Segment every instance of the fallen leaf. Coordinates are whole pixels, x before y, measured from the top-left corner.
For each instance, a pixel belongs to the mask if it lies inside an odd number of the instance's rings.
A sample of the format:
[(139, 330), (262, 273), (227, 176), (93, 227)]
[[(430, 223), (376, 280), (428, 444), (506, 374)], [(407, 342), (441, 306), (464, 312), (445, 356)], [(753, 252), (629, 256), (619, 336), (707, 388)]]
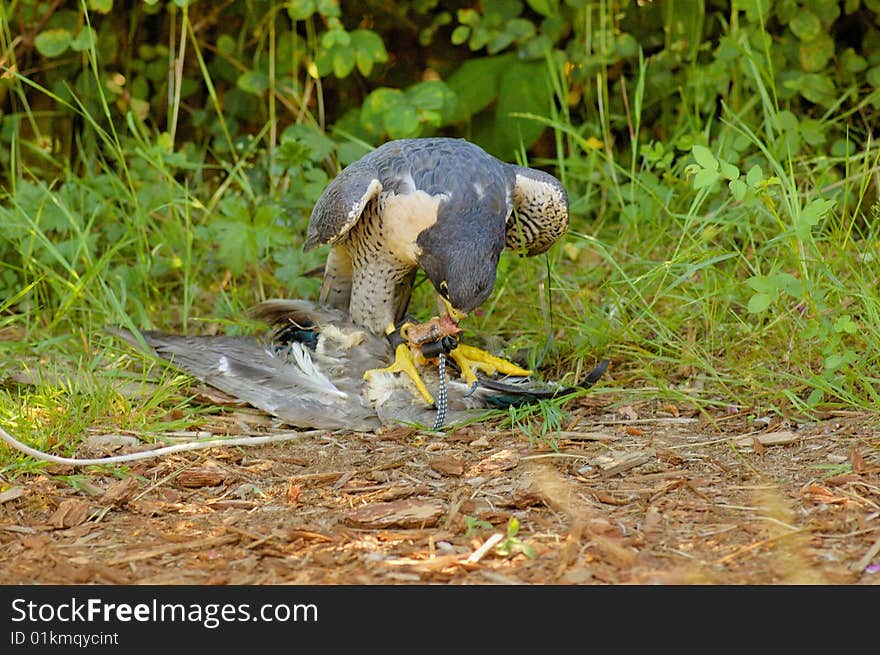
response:
[(764, 453), (765, 453), (765, 449), (757, 437), (753, 437), (752, 442), (752, 446), (755, 452), (759, 457), (763, 457)]
[(646, 463), (655, 457), (655, 450), (648, 449), (632, 452), (613, 454), (609, 456), (599, 456), (592, 462), (599, 467), (603, 476), (608, 477), (621, 473)]
[(753, 448), (756, 440), (762, 446), (784, 445), (796, 442), (800, 439), (800, 435), (791, 431), (778, 431), (753, 435), (747, 435), (735, 438), (733, 441), (735, 445), (746, 448)]
[(464, 462), (459, 458), (452, 456), (440, 456), (432, 459), (429, 464), (432, 469), (444, 475), (451, 476), (461, 476), (464, 472)]
[(184, 470), (176, 477), (175, 482), (178, 486), (186, 488), (192, 488), (211, 487), (219, 485), (226, 479), (227, 475), (223, 470), (215, 466), (207, 466), (203, 467), (195, 467)]
[(639, 415), (633, 407), (629, 405), (624, 406), (619, 408), (616, 413), (620, 419), (633, 421), (638, 419)]
[(824, 479), (825, 483), (830, 486), (840, 486), (852, 482), (858, 481), (861, 477), (857, 474), (853, 473), (851, 474), (843, 474), (830, 477)]
[(302, 488), (300, 484), (297, 484), (291, 481), (288, 485), (286, 495), (286, 502), (289, 504), (293, 504), (298, 501), (302, 491)]
[(489, 457), (482, 460), (469, 469), (468, 475), (472, 476), (489, 473), (496, 473), (515, 468), (519, 459), (515, 452), (511, 450), (505, 449), (493, 454)]
[(83, 523), (87, 518), (89, 514), (89, 504), (85, 501), (74, 498), (70, 498), (62, 501), (49, 520), (49, 524), (58, 529), (69, 528)]
[(597, 553), (599, 558), (618, 568), (630, 568), (633, 564), (637, 556), (637, 552), (621, 543), (615, 539), (597, 535), (592, 538), (591, 542)]
[(667, 404), (662, 407), (662, 410), (671, 414), (676, 418), (680, 416), (680, 410), (676, 405), (672, 404)]
[(207, 503), (210, 508), (218, 510), (229, 509), (243, 509), (247, 510), (257, 507), (257, 503), (253, 501), (234, 499), (224, 499), (226, 500), (210, 501)]
[(18, 498), (24, 495), (25, 491), (24, 487), (18, 486), (14, 486), (0, 493), (0, 504), (2, 504)]
[(141, 442), (135, 437), (130, 435), (112, 434), (105, 434), (101, 435), (91, 435), (86, 440), (87, 445), (91, 449), (101, 453), (108, 454), (125, 447), (133, 447), (138, 446)]
[(396, 528), (418, 528), (435, 526), (445, 511), (445, 504), (439, 500), (403, 499), (398, 501), (375, 503), (363, 506), (345, 516), (346, 523), (354, 527), (375, 529)]
[(101, 503), (106, 505), (121, 506), (133, 497), (138, 488), (138, 482), (135, 477), (132, 476), (115, 481), (107, 487), (100, 499)]
[(860, 474), (864, 473), (865, 469), (865, 462), (863, 458), (859, 452), (857, 448), (853, 448), (849, 455), (849, 461), (852, 467), (854, 473)]

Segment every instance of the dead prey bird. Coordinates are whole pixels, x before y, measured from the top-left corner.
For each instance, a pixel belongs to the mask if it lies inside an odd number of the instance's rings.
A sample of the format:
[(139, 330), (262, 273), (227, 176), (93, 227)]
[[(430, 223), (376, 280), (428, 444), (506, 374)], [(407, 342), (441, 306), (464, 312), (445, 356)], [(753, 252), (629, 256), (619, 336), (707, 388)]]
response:
[[(603, 373), (608, 362), (603, 362), (576, 388), (552, 383), (544, 383), (527, 376), (479, 376), (475, 388), (451, 375), (442, 382), (436, 363), (438, 355), (455, 347), (458, 328), (441, 317), (423, 324), (412, 324), (395, 348), (384, 335), (377, 335), (353, 323), (344, 311), (303, 300), (274, 300), (262, 302), (251, 312), (272, 327), (266, 336), (185, 336), (146, 330), (140, 333), (154, 354), (170, 362), (173, 366), (234, 397), (281, 419), (287, 424), (304, 428), (374, 430), (381, 426), (403, 424), (432, 427), (436, 421), (437, 408), (426, 405), (414, 389), (412, 379), (389, 372), (375, 372), (365, 381), (364, 372), (386, 366), (401, 345), (410, 350), (426, 385), (434, 389), (445, 388), (446, 419), (451, 423), (478, 417), (488, 409), (522, 405), (573, 392), (592, 385)], [(110, 330), (134, 346), (139, 340), (126, 329)]]

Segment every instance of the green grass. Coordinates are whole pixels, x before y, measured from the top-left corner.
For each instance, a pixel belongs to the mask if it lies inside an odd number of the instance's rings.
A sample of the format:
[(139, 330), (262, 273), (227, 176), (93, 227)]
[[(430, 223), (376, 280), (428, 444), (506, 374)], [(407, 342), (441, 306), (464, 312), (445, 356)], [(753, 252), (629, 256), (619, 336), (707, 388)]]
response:
[[(605, 357), (613, 358), (613, 373), (591, 391), (624, 402), (647, 398), (682, 403), (707, 412), (734, 406), (746, 411), (810, 417), (835, 408), (876, 412), (880, 404), (880, 240), (879, 149), (874, 142), (854, 143), (851, 155), (792, 154), (791, 131), (764, 72), (764, 54), (753, 54), (752, 83), (761, 93), (719, 117), (687, 116), (688, 130), (647, 143), (642, 128), (643, 92), (652, 71), (643, 61), (631, 83), (627, 127), (636, 140), (627, 143), (599, 105), (595, 125), (573, 125), (564, 109), (548, 124), (561, 157), (530, 164), (555, 166), (571, 193), (571, 232), (548, 255), (532, 259), (504, 256), (493, 296), (465, 325), (470, 336), (535, 367), (546, 377), (574, 383)], [(0, 306), (0, 423), (39, 448), (69, 455), (90, 430), (130, 430), (159, 437), (163, 430), (189, 426), (204, 410), (183, 393), (185, 379), (145, 360), (101, 331), (107, 324), (186, 331), (250, 330), (241, 318), (247, 307), (270, 296), (316, 297), (318, 280), (305, 274), (322, 262), (323, 252), (301, 253), (309, 206), (326, 182), (319, 174), (300, 178), (303, 169), (268, 166), (266, 152), (280, 152), (276, 129), (270, 121), (250, 140), (236, 144), (226, 127), (208, 70), (195, 54), (232, 154), (220, 157), (191, 143), (175, 145), (170, 136), (129, 116), (124, 131), (114, 130), (106, 97), (96, 109), (64, 100), (50, 89), (35, 89), (48, 100), (78, 113), (87, 135), (71, 161), (43, 146), (42, 118), (23, 100), (33, 83), (16, 73), (11, 90), (22, 98), (19, 121), (25, 135), (8, 143), (6, 178), (14, 182), (0, 197), (0, 277), (9, 292)], [(506, 417), (531, 439), (544, 438), (565, 421), (552, 403)], [(9, 478), (44, 468), (4, 448), (0, 450), (0, 473)], [(134, 397), (120, 392), (121, 379), (146, 380), (147, 370), (158, 376), (159, 384)], [(411, 309), (424, 316), (433, 311), (427, 283), (419, 286)], [(27, 367), (36, 374), (33, 384), (12, 383), (9, 377)], [(824, 116), (828, 124), (844, 125), (852, 113), (839, 109)], [(85, 66), (99, 80), (99, 65), (90, 51)], [(555, 94), (566, 98), (565, 77), (557, 74)], [(682, 107), (695, 106), (684, 89)]]

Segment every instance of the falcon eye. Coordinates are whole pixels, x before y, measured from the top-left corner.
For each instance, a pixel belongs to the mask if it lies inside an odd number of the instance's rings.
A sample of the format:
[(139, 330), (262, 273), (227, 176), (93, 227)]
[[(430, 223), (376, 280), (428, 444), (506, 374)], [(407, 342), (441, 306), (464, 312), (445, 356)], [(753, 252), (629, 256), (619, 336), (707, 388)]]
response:
[(440, 282), (439, 287), (439, 291), (445, 298), (448, 294), (448, 286), (447, 282), (444, 280)]

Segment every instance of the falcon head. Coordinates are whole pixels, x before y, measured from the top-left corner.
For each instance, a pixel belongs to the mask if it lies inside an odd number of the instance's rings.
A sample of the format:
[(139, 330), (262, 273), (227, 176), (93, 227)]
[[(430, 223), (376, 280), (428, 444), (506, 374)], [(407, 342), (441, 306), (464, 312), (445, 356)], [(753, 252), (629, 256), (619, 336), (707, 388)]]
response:
[(499, 257), (504, 244), (502, 235), (500, 239), (490, 241), (478, 238), (474, 239), (458, 239), (438, 242), (427, 248), (423, 246), (419, 260), (419, 264), (437, 292), (445, 302), (450, 315), (456, 321), (460, 320), (488, 299), (493, 290)]

